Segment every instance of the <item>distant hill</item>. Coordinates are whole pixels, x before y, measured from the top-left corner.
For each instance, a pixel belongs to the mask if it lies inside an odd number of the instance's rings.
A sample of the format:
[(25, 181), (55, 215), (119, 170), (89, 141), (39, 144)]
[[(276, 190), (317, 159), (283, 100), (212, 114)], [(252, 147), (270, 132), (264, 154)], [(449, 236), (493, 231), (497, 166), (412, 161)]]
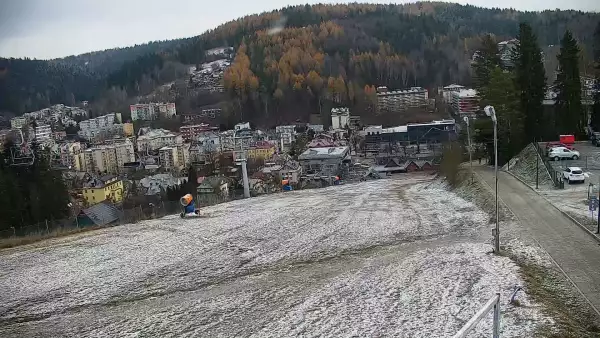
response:
[[(50, 104), (84, 100), (102, 103), (100, 110), (122, 107), (139, 95), (146, 95), (163, 84), (179, 79), (178, 88), (189, 78), (181, 72), (185, 65), (198, 65), (207, 61), (206, 50), (223, 46), (233, 46), (236, 54), (233, 64), (224, 73), (225, 94), (214, 94), (178, 90), (173, 95), (181, 112), (192, 111), (218, 99), (224, 109), (223, 119), (229, 122), (243, 119), (273, 124), (308, 119), (310, 114), (326, 113), (331, 106), (346, 105), (365, 117), (373, 116), (374, 86), (384, 85), (394, 88), (421, 86), (431, 89), (450, 83), (470, 84), (471, 78), (469, 61), (483, 34), (493, 33), (499, 41), (517, 36), (518, 22), (525, 21), (532, 25), (542, 46), (557, 45), (565, 29), (571, 30), (583, 48), (582, 64), (589, 63), (593, 30), (600, 19), (600, 14), (575, 11), (522, 12), (513, 10), (489, 9), (445, 3), (423, 2), (404, 5), (384, 5), (366, 4), (295, 6), (267, 13), (252, 15), (229, 22), (194, 38), (157, 42), (132, 47), (96, 52), (49, 61), (0, 59), (0, 109), (19, 113), (44, 107)], [(283, 27), (271, 29), (283, 22)]]

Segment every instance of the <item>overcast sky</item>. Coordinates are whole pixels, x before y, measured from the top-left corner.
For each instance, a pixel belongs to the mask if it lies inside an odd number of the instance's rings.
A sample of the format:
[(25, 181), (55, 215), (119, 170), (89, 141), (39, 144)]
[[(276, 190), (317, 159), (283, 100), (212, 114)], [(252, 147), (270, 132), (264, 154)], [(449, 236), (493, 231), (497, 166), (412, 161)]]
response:
[[(155, 40), (161, 40), (194, 36), (227, 21), (249, 14), (254, 14), (283, 7), (292, 4), (317, 3), (337, 3), (346, 1), (334, 0), (306, 0), (302, 1), (286, 0), (144, 0), (0, 0), (0, 57), (27, 57), (44, 59), (60, 57), (116, 47), (123, 47)], [(600, 11), (600, 0), (459, 0), (455, 2), (485, 7), (512, 7), (520, 10), (571, 9)], [(358, 2), (390, 3), (390, 1), (364, 0)], [(395, 3), (414, 2), (400, 0)]]

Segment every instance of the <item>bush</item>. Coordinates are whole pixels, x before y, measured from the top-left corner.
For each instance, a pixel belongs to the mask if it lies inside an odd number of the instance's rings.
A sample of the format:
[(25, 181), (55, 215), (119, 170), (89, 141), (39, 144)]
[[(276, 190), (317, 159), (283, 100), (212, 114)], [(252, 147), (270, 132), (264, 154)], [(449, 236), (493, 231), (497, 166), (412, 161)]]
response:
[(457, 142), (451, 142), (443, 146), (442, 160), (440, 166), (440, 173), (444, 176), (451, 186), (456, 186), (459, 182), (459, 176), (458, 174), (460, 165), (463, 160), (463, 147)]

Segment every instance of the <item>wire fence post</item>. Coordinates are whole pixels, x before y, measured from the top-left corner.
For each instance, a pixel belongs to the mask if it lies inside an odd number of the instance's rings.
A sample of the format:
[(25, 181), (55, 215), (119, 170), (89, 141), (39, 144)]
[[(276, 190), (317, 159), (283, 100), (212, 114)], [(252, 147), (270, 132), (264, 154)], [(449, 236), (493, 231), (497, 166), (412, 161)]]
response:
[(498, 293), (497, 295), (498, 299), (495, 305), (494, 304), (493, 317), (493, 338), (500, 338), (500, 322), (501, 318), (500, 317), (500, 307), (499, 300), (500, 294)]

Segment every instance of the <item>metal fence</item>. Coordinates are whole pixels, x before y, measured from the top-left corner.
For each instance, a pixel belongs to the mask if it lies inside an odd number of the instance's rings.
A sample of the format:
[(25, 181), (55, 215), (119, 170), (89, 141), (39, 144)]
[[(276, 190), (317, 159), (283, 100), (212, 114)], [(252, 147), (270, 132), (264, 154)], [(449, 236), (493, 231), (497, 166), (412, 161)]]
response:
[(538, 142), (534, 142), (533, 145), (534, 144), (537, 154), (542, 160), (542, 161), (548, 172), (553, 182), (554, 186), (555, 187), (560, 188), (562, 185), (562, 177), (559, 171), (558, 172), (555, 168), (549, 161), (545, 154), (545, 150), (542, 148)]
[(498, 293), (489, 300), (452, 338), (462, 338), (466, 337), (469, 332), (491, 311), (493, 310), (493, 338), (500, 338), (500, 294)]

